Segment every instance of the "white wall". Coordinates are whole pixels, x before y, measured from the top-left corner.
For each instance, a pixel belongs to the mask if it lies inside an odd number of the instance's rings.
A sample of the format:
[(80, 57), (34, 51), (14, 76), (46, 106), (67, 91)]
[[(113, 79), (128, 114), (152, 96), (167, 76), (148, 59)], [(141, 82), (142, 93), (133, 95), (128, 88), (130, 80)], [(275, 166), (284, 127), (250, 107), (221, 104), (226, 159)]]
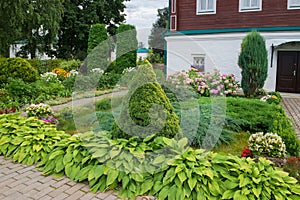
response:
[[(11, 45), (10, 50), (10, 52), (9, 57), (12, 58), (16, 57), (16, 53), (22, 49), (20, 48), (24, 45), (22, 44), (14, 44), (16, 45)], [(38, 52), (37, 51), (36, 56), (37, 58), (41, 60), (47, 60), (52, 58), (50, 57), (43, 53), (44, 54), (41, 54)], [(30, 57), (30, 55), (27, 56)]]
[[(243, 39), (248, 33), (227, 33), (225, 34), (214, 34), (192, 35), (185, 35), (169, 36), (165, 38), (167, 42), (167, 75), (173, 74), (177, 71), (188, 70), (193, 63), (193, 59), (194, 55), (205, 55), (205, 71), (213, 71), (214, 68), (219, 69), (223, 73), (229, 74), (230, 73), (234, 74), (239, 81), (241, 78), (241, 71), (237, 64), (240, 51), (240, 47)], [(268, 71), (268, 76), (264, 88), (270, 91), (274, 91), (276, 86), (277, 62), (277, 50), (276, 47), (273, 59), (273, 66), (271, 69), (271, 45), (277, 46), (284, 43), (292, 41), (300, 41), (300, 31), (297, 32), (277, 32), (273, 33), (267, 32), (262, 32), (261, 35), (266, 39), (266, 47), (268, 51), (269, 66)]]

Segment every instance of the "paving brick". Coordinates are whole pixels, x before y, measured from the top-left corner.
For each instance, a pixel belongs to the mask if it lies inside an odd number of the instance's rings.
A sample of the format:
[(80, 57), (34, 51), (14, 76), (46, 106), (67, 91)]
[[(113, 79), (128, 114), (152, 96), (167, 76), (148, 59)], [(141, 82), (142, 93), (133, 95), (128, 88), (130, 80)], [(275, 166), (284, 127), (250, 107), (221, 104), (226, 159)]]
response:
[[(61, 193), (54, 196), (54, 198), (56, 200), (63, 200), (69, 196), (70, 195), (68, 195), (65, 193)], [(51, 195), (50, 194), (50, 196), (51, 196)]]
[(70, 188), (70, 186), (64, 185), (60, 187), (53, 191), (48, 194), (49, 196), (54, 197), (55, 197), (62, 193)]
[(71, 195), (67, 198), (64, 200), (69, 200), (80, 199), (84, 194), (85, 196), (85, 193), (81, 191), (77, 191)]
[(87, 193), (83, 195), (80, 199), (81, 200), (89, 200), (93, 198), (94, 196), (95, 198), (95, 194), (91, 193)]
[(69, 189), (64, 192), (68, 194), (73, 194), (75, 192), (79, 190), (86, 185), (79, 183), (73, 186)]

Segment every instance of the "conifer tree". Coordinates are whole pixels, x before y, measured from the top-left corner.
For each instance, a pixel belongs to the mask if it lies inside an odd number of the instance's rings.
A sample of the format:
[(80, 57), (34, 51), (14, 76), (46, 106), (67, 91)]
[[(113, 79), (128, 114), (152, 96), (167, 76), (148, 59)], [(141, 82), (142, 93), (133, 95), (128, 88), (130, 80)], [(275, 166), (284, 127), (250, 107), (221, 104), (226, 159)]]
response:
[(267, 52), (264, 38), (257, 32), (253, 31), (246, 36), (243, 40), (241, 46), (241, 52), (239, 56), (238, 63), (239, 67), (243, 70), (241, 71), (242, 77), (241, 86), (246, 97), (254, 95), (257, 90), (261, 89), (264, 85), (265, 81), (267, 77), (268, 67)]
[(150, 64), (147, 64), (139, 66), (137, 73), (133, 79), (129, 84), (129, 90), (122, 103), (122, 108), (119, 116), (114, 123), (112, 129), (112, 134), (114, 138), (128, 138), (134, 136), (141, 138), (144, 138), (150, 135), (156, 134), (156, 136), (164, 136), (170, 138), (172, 138), (181, 133), (178, 116), (175, 114), (174, 109), (166, 95), (156, 79), (156, 76), (151, 65)]

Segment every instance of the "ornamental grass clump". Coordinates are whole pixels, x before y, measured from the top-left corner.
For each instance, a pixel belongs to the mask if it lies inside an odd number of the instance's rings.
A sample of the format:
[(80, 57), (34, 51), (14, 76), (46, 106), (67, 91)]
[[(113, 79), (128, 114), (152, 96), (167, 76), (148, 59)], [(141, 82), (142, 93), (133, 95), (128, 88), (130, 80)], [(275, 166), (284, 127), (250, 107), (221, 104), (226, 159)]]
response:
[(250, 136), (249, 141), (249, 145), (250, 149), (253, 153), (253, 154), (261, 156), (267, 156), (272, 157), (281, 158), (285, 157), (286, 153), (286, 148), (285, 144), (280, 136), (279, 136), (275, 133), (268, 133), (264, 134), (263, 132), (259, 132)]

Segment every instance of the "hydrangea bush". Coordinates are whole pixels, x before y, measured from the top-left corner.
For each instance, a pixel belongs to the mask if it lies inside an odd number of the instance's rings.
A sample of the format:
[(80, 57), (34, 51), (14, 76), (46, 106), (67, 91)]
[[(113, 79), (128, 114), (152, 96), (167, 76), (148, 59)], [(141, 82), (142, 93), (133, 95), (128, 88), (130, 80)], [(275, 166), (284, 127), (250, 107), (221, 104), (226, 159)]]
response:
[(268, 133), (264, 134), (263, 132), (258, 132), (260, 133), (253, 134), (250, 136), (249, 141), (249, 147), (253, 154), (258, 155), (281, 158), (285, 157), (286, 153), (286, 148), (285, 144), (280, 136), (279, 136), (275, 133)]
[(25, 108), (25, 112), (26, 112), (28, 117), (34, 116), (37, 117), (44, 117), (50, 115), (54, 114), (53, 113), (52, 110), (50, 106), (46, 104), (41, 103), (39, 104), (32, 104), (29, 106)]
[(192, 69), (187, 72), (185, 71), (178, 72), (168, 77), (167, 81), (171, 83), (172, 84), (183, 86), (187, 86), (191, 85), (194, 89), (198, 93), (202, 96), (219, 95), (232, 95), (237, 94), (237, 92), (240, 87), (233, 74), (225, 75), (227, 74), (220, 74), (220, 70), (214, 70), (214, 72), (213, 73), (207, 72), (206, 73), (200, 72), (192, 68)]

